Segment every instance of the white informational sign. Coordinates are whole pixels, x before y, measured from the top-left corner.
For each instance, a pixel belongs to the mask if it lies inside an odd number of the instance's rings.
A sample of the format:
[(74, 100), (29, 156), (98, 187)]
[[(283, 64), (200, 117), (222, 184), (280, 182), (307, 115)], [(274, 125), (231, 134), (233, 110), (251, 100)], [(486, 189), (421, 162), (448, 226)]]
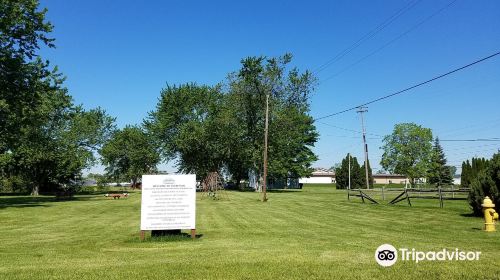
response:
[(159, 230), (182, 229), (195, 229), (196, 191), (196, 175), (142, 175), (142, 182), (141, 220), (141, 230)]

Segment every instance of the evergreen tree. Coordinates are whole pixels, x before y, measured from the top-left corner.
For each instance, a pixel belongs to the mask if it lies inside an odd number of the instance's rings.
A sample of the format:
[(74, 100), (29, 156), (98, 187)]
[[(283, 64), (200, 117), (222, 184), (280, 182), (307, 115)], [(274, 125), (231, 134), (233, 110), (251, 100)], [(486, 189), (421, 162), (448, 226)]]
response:
[(470, 162), (468, 160), (462, 163), (461, 183), (461, 187), (467, 188), (471, 187), (471, 183), (478, 177), (481, 172), (482, 171), (487, 169), (489, 165), (489, 161), (484, 158), (472, 158)]
[(436, 136), (433, 147), (431, 159), (430, 168), (428, 172), (428, 182), (431, 184), (435, 184), (439, 186), (452, 184), (453, 180), (450, 167), (446, 165), (447, 161), (443, 150), (439, 142), (439, 140)]
[(470, 184), (471, 189), (468, 198), (469, 203), (475, 215), (482, 216), (482, 207), (481, 205), (486, 195), (490, 197), (496, 206), (496, 210), (500, 212), (500, 152), (492, 156), (491, 161), (488, 161), (483, 158), (473, 159), (473, 166), (480, 169), (479, 173), (474, 176)]
[(468, 159), (462, 163), (461, 182), (461, 186), (465, 188), (468, 188), (470, 184), (470, 179), (471, 165)]
[[(350, 154), (347, 155), (342, 161), (341, 165), (335, 169), (335, 173), (337, 189), (347, 189), (349, 185), (349, 160)], [(351, 157), (350, 162), (351, 172), (350, 177), (351, 175), (351, 189), (362, 188), (366, 186), (364, 178), (364, 172), (365, 171), (361, 172), (361, 168), (358, 162), (356, 157)]]

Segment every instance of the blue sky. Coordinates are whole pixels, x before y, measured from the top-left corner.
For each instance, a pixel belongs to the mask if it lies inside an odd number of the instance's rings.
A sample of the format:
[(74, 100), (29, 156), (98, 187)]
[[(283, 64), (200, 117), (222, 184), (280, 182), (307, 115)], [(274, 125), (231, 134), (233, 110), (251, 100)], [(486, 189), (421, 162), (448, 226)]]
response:
[[(327, 68), (316, 73), (319, 82), (311, 101), (311, 113), (315, 118), (327, 115), (402, 89), (500, 50), (500, 1), (445, 1), (423, 0), (387, 1), (174, 1), (80, 1), (43, 0), (40, 6), (49, 8), (48, 18), (55, 26), (56, 49), (42, 49), (42, 56), (48, 59), (67, 76), (66, 85), (76, 102), (89, 108), (100, 106), (117, 119), (118, 126), (140, 123), (155, 106), (161, 89), (167, 84), (194, 82), (212, 85), (224, 80), (227, 74), (238, 69), (240, 60), (248, 56), (277, 56), (288, 52), (294, 55), (293, 64), (302, 70), (314, 70), (340, 53), (407, 5), (412, 7), (379, 32)], [(375, 169), (379, 168), (381, 136), (390, 134), (394, 125), (403, 122), (413, 122), (432, 129), (434, 134), (442, 139), (470, 139), (500, 137), (500, 78), (500, 55), (478, 65), (404, 94), (369, 106), (365, 119), (367, 128), (370, 162)], [(361, 131), (359, 115), (353, 111), (317, 122), (320, 139), (314, 149), (320, 159), (313, 166), (329, 167), (340, 161), (348, 152), (362, 159), (362, 142), (360, 134), (349, 130)], [(490, 157), (500, 146), (500, 142), (442, 142), (451, 165), (460, 165), (463, 160), (476, 156)], [(170, 164), (161, 169), (175, 170)], [(94, 171), (103, 170), (97, 166)]]

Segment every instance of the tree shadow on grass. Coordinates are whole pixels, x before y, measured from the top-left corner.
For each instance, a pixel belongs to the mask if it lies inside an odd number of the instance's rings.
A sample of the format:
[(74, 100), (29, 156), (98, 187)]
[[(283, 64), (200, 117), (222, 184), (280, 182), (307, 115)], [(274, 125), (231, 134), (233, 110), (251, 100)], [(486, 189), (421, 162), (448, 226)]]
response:
[(267, 192), (272, 193), (299, 193), (303, 190), (299, 189), (270, 189), (272, 190), (267, 190)]
[(143, 242), (140, 240), (139, 236), (134, 235), (132, 239), (128, 241), (132, 243), (151, 242), (183, 242), (194, 241), (199, 239), (203, 237), (203, 234), (196, 234), (194, 240), (192, 239), (190, 234), (186, 233), (182, 232), (184, 233), (170, 235), (156, 236), (158, 237), (147, 235)]
[[(191, 235), (187, 233), (180, 233), (182, 234), (167, 235), (155, 237), (149, 237), (147, 240), (151, 242), (166, 242), (185, 241), (192, 240)], [(204, 235), (202, 234), (196, 234), (195, 237), (195, 239), (199, 239)]]
[(480, 218), (480, 216), (477, 216), (473, 213), (460, 213), (460, 216), (464, 217), (473, 218)]
[(66, 198), (60, 199), (53, 196), (38, 196), (34, 197), (28, 196), (11, 196), (7, 197), (0, 197), (0, 209), (9, 208), (9, 207), (18, 208), (44, 207), (50, 207), (52, 202), (56, 202), (60, 203), (74, 201), (83, 201), (90, 200), (92, 197), (76, 197)]

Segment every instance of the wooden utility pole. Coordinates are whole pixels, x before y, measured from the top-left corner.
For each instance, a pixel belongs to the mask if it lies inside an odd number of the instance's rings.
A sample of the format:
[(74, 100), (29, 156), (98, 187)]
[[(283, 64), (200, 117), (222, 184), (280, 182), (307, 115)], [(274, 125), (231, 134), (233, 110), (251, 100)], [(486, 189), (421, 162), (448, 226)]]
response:
[(368, 164), (368, 149), (366, 141), (366, 133), (364, 124), (363, 113), (368, 112), (367, 107), (361, 106), (359, 106), (357, 112), (360, 113), (362, 126), (362, 134), (364, 146), (365, 166), (365, 172), (366, 184), (368, 190), (369, 188), (369, 183)]
[(351, 156), (349, 152), (348, 156), (349, 154), (349, 161), (348, 161), (349, 163), (348, 168), (349, 166), (348, 175), (348, 188), (350, 191), (351, 187)]
[(262, 202), (266, 202), (267, 200), (266, 190), (267, 188), (267, 171), (268, 161), (267, 157), (268, 145), (268, 128), (269, 108), (269, 94), (267, 94), (266, 97), (266, 106), (265, 121), (264, 142), (264, 163), (263, 170), (264, 168), (263, 175), (262, 198)]

